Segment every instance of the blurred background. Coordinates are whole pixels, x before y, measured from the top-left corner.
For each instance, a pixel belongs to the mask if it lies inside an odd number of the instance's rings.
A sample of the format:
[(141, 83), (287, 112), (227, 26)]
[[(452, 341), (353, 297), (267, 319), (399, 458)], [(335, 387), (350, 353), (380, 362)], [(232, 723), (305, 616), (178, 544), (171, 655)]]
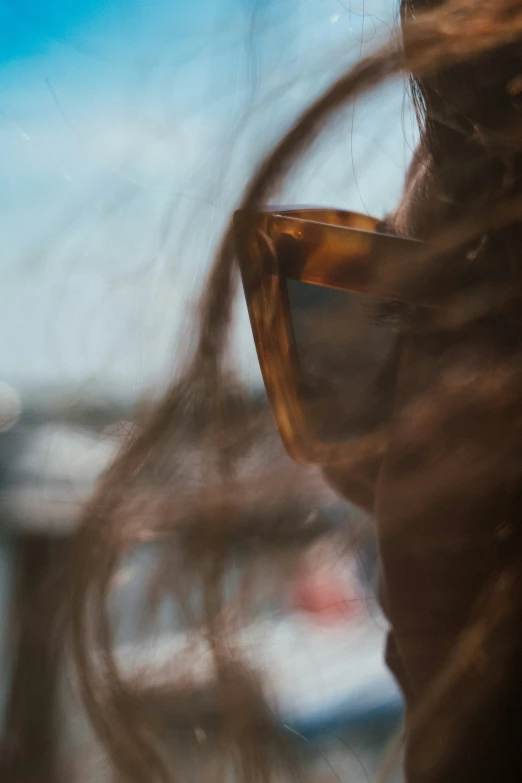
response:
[[(299, 114), (337, 75), (374, 47), (395, 27), (397, 10), (394, 0), (41, 0), (5, 0), (0, 6), (0, 134), (3, 153), (0, 164), (2, 306), (0, 312), (0, 687), (2, 730), (7, 731), (20, 647), (20, 618), (26, 600), (38, 589), (74, 528), (79, 508), (110, 461), (138, 400), (156, 397), (181, 367), (191, 343), (190, 320), (218, 238), (259, 160)], [(278, 584), (281, 593), (254, 618), (246, 644), (267, 676), (282, 721), (317, 780), (371, 780), (396, 733), (401, 713), (400, 698), (382, 662), (385, 625), (373, 598), (375, 550), (370, 521), (323, 488), (315, 505), (328, 521), (328, 547), (303, 546), (303, 567), (296, 582)], [(289, 178), (278, 201), (334, 206), (383, 216), (396, 205), (415, 139), (413, 117), (401, 82), (393, 82), (346, 110)], [(156, 552), (145, 546), (124, 572), (119, 593), (122, 649), (141, 647), (133, 616)], [(75, 699), (68, 700), (66, 757), (87, 759), (88, 769), (76, 769), (77, 780), (106, 780), (104, 768), (90, 749), (94, 745)], [(254, 397), (261, 395), (261, 384), (245, 307), (238, 299), (234, 336), (236, 356)], [(161, 642), (147, 653), (163, 672), (185, 630), (170, 612), (161, 629)], [(353, 547), (339, 546), (335, 533), (353, 526), (364, 532)], [(358, 611), (325, 613), (324, 591), (345, 607), (354, 603)], [(188, 770), (197, 769), (203, 746), (184, 744)], [(51, 685), (41, 701), (53, 700)]]

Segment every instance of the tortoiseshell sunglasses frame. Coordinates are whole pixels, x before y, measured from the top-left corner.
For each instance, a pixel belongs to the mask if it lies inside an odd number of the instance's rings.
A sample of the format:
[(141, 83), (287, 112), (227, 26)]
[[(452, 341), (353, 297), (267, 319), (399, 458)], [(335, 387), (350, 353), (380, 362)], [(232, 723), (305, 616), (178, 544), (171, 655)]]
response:
[[(261, 212), (251, 213), (239, 210), (234, 215), (235, 238), (243, 286), (258, 357), (267, 396), (283, 443), (290, 456), (299, 463), (324, 465), (344, 460), (349, 454), (350, 445), (338, 446), (321, 442), (312, 434), (299, 398), (299, 368), (285, 278), (355, 293), (364, 293), (391, 299), (400, 298), (397, 292), (379, 290), (375, 280), (380, 258), (398, 257), (418, 246), (419, 242), (379, 231), (380, 222), (374, 218), (356, 213), (332, 209), (305, 207), (270, 207)], [(284, 235), (298, 242), (303, 252), (278, 258), (276, 248)]]

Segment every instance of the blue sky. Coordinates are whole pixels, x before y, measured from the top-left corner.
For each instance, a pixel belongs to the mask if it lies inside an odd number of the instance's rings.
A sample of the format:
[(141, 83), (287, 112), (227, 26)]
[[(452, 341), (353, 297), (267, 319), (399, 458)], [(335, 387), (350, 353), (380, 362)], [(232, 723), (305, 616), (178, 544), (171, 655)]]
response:
[[(394, 1), (374, 0), (348, 0), (121, 0), (0, 0), (0, 207), (1, 271), (4, 295), (0, 316), (0, 380), (24, 389), (50, 385), (133, 396), (167, 378), (176, 367), (177, 339), (185, 332), (220, 228), (236, 203), (256, 161), (297, 114), (335, 75), (375, 43), (395, 18)], [(293, 202), (333, 204), (378, 214), (394, 207), (411, 147), (411, 120), (398, 83), (357, 106), (354, 119), (349, 111), (289, 181), (284, 196)], [(239, 303), (237, 342), (247, 373), (256, 370), (244, 309)]]

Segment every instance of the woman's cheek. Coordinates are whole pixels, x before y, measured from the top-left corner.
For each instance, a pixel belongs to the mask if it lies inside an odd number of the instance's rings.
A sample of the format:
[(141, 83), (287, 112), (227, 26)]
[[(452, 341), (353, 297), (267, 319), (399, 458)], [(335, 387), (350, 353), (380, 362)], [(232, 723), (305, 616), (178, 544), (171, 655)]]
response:
[(324, 467), (323, 474), (328, 483), (341, 497), (369, 513), (373, 513), (375, 500), (376, 488), (381, 461), (380, 458), (361, 465), (356, 471), (343, 469), (342, 465)]

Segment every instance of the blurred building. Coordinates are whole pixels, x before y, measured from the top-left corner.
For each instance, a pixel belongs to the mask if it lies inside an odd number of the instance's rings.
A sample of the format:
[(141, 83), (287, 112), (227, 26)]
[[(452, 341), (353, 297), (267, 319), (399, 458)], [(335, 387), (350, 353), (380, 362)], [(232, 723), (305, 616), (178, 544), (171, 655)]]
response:
[[(244, 650), (249, 650), (249, 664), (262, 672), (282, 721), (313, 767), (333, 735), (356, 735), (371, 764), (400, 716), (400, 697), (381, 660), (385, 627), (371, 591), (372, 528), (359, 512), (338, 499), (315, 468), (302, 469), (287, 458), (274, 431), (269, 429), (242, 458), (239, 481), (254, 491), (245, 493), (244, 507), (237, 531), (237, 562), (265, 556), (266, 570), (260, 574), (260, 599), (249, 624), (236, 642)], [(17, 577), (26, 541), (44, 551), (48, 540), (65, 541), (73, 534), (82, 505), (116, 453), (130, 425), (132, 412), (124, 406), (52, 399), (46, 404), (13, 407), (0, 436), (0, 497), (3, 565), (1, 573), (2, 671), (10, 671), (16, 687), (16, 660), (23, 653), (24, 639), (8, 632), (16, 623), (17, 594), (23, 587)], [(153, 541), (139, 548), (121, 570), (116, 605), (119, 653), (124, 666), (133, 661), (128, 673), (139, 677), (143, 695), (162, 716), (175, 749), (186, 731), (175, 690), (185, 674), (179, 657), (187, 640), (186, 618), (171, 605), (158, 613), (152, 635), (149, 627), (146, 645), (143, 629), (138, 620), (143, 612), (145, 592), (161, 558), (165, 542)], [(308, 599), (295, 601), (295, 586), (289, 574), (299, 574), (299, 562), (322, 540), (337, 542), (339, 558), (347, 555), (351, 569), (356, 562), (365, 616), (324, 623)], [(73, 694), (66, 688), (61, 715), (67, 730), (61, 732), (60, 753), (67, 780), (108, 780), (106, 766)], [(198, 774), (201, 749), (182, 740), (187, 753), (187, 780)], [(199, 456), (192, 443), (186, 443), (182, 457), (189, 475), (197, 472)], [(13, 689), (8, 677), (2, 677), (8, 723)], [(273, 567), (283, 547), (292, 555), (279, 570)], [(369, 560), (352, 555), (360, 541)], [(63, 689), (56, 678), (54, 696)], [(266, 486), (264, 498), (254, 488)], [(201, 722), (209, 721), (209, 714), (201, 716)], [(93, 766), (106, 772), (93, 773)], [(287, 571), (290, 561), (296, 569)]]

